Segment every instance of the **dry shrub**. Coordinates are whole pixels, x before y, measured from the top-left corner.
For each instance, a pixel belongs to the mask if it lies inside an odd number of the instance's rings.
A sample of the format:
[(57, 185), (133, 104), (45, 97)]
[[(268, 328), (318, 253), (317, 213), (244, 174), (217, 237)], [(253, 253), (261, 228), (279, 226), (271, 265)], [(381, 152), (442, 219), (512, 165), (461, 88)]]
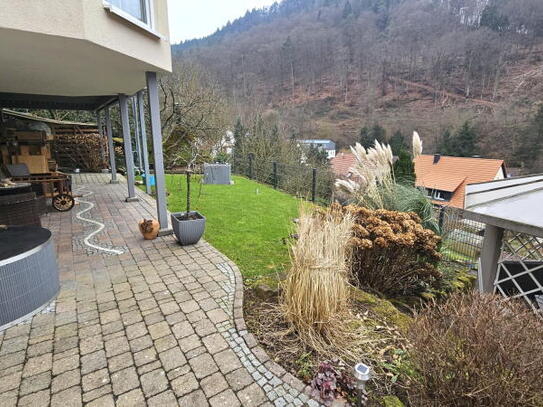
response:
[(359, 285), (389, 296), (401, 296), (418, 294), (432, 287), (439, 285), (441, 275), (436, 266), (440, 258), (436, 248), (441, 238), (430, 230), (424, 228), (419, 217), (414, 213), (408, 213), (384, 210), (372, 210), (355, 206), (347, 206), (344, 210), (346, 214), (351, 214), (355, 220), (352, 253), (352, 271)]
[(543, 406), (543, 388), (541, 380), (543, 371), (543, 325), (540, 319), (522, 304), (496, 296), (471, 293), (451, 297), (446, 303), (433, 306), (424, 311), (417, 318), (411, 329), (410, 338), (412, 344), (411, 359), (416, 373), (410, 391), (410, 396), (413, 406)]
[(328, 211), (310, 213), (303, 209), (298, 224), (298, 240), (291, 249), (292, 265), (283, 284), (282, 306), (286, 318), (304, 341), (319, 352), (331, 344), (345, 339), (343, 330), (345, 318), (349, 315), (348, 304), (350, 290), (348, 271), (349, 242), (354, 224), (352, 216), (343, 214), (337, 207)]

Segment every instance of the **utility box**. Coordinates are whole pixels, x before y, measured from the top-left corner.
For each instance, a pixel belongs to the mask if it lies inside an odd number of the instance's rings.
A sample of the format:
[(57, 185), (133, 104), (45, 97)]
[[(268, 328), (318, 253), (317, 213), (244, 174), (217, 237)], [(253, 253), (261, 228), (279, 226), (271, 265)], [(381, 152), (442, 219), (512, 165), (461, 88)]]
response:
[(227, 185), (232, 185), (231, 176), (231, 164), (207, 164), (207, 162), (204, 166), (204, 184)]

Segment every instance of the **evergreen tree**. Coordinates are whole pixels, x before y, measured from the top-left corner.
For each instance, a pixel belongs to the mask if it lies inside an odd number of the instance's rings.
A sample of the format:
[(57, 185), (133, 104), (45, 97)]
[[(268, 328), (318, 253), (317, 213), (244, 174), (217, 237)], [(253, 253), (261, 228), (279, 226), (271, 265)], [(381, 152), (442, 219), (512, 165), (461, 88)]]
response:
[(389, 143), (392, 149), (394, 155), (400, 156), (399, 155), (402, 150), (408, 150), (408, 146), (405, 140), (404, 136), (400, 130), (397, 130), (394, 134), (389, 141)]
[(455, 155), (461, 157), (471, 157), (477, 154), (477, 134), (474, 128), (466, 121), (459, 130), (454, 140), (454, 145)]
[(366, 149), (374, 146), (376, 140), (382, 143), (386, 141), (386, 130), (378, 124), (376, 124), (369, 128), (365, 126), (361, 129), (359, 139), (359, 143)]
[(314, 145), (310, 145), (306, 152), (306, 163), (315, 166), (320, 166), (328, 164), (328, 155), (326, 151), (319, 147)]
[(439, 146), (439, 150), (438, 152), (443, 155), (450, 156), (454, 156), (454, 152), (453, 150), (454, 146), (451, 144), (453, 143), (451, 131), (447, 128), (443, 134), (442, 133), (441, 141)]
[(523, 140), (517, 149), (516, 156), (523, 166), (527, 167), (533, 170), (541, 170), (537, 167), (536, 162), (540, 155), (540, 153), (543, 148), (543, 103), (539, 108), (531, 123), (526, 130)]
[(481, 27), (487, 27), (494, 31), (499, 32), (504, 32), (508, 30), (510, 25), (509, 18), (501, 13), (497, 5), (495, 4), (488, 4), (484, 9), (481, 15), (480, 24)]
[(394, 165), (394, 171), (396, 182), (406, 185), (414, 186), (416, 178), (414, 162), (411, 156), (406, 149), (402, 149), (398, 155), (398, 159)]

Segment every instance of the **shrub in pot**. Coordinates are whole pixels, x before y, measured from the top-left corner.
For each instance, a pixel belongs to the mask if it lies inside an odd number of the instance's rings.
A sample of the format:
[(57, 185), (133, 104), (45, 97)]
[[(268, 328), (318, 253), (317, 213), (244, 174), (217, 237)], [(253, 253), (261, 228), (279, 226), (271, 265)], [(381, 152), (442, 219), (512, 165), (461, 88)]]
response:
[(193, 245), (199, 242), (205, 230), (206, 218), (197, 211), (191, 211), (191, 200), (190, 196), (191, 192), (190, 187), (190, 171), (186, 171), (187, 185), (187, 208), (185, 212), (171, 213), (171, 221), (174, 233), (180, 244), (184, 246)]

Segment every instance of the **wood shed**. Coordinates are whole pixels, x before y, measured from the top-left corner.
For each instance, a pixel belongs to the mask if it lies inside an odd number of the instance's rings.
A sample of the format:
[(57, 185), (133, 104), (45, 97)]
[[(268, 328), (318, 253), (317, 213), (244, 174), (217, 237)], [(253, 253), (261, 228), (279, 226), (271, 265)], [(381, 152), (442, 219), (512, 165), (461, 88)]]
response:
[(32, 174), (41, 174), (63, 169), (78, 169), (94, 172), (108, 168), (108, 162), (107, 139), (99, 133), (96, 123), (83, 123), (51, 119), (2, 108), (0, 116), (0, 164), (26, 164)]

